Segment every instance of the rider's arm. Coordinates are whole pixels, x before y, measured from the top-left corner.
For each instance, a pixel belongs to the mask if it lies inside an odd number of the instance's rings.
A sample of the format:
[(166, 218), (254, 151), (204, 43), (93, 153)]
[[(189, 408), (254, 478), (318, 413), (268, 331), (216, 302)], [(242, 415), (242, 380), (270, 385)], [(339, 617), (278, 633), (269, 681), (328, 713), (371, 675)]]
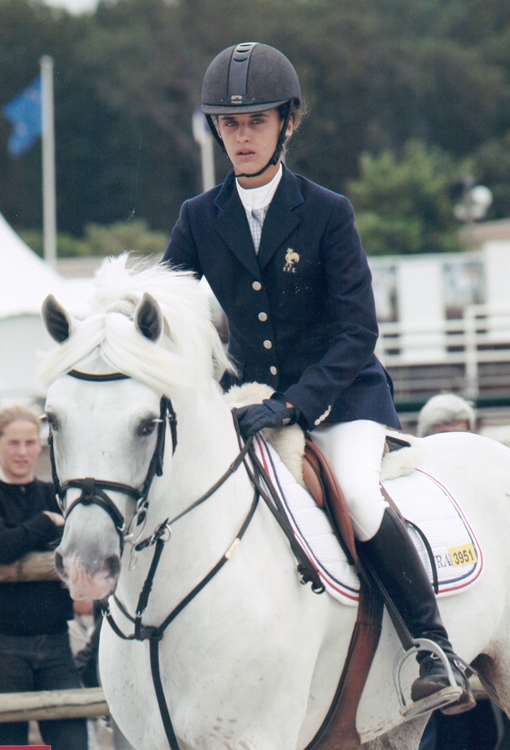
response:
[(167, 263), (172, 267), (177, 267), (183, 270), (193, 270), (199, 279), (202, 275), (202, 271), (195, 242), (193, 236), (189, 219), (188, 208), (188, 201), (182, 205), (179, 218), (172, 231), (171, 238), (163, 258), (162, 262)]

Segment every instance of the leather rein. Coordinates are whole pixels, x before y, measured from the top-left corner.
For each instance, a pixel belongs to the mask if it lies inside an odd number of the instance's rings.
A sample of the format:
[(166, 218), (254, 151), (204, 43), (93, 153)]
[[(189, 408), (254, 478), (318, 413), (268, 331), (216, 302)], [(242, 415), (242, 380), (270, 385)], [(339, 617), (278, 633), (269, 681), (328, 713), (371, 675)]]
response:
[[(48, 439), (53, 480), (62, 513), (66, 519), (77, 505), (98, 505), (110, 515), (120, 538), (122, 555), (124, 541), (132, 541), (135, 553), (154, 545), (154, 553), (148, 573), (139, 596), (134, 618), (130, 615), (114, 593), (113, 598), (122, 613), (134, 625), (132, 634), (126, 635), (114, 621), (107, 598), (101, 602), (102, 613), (117, 636), (124, 640), (149, 640), (151, 672), (163, 726), (171, 750), (180, 750), (165, 697), (159, 662), (159, 645), (169, 625), (178, 615), (217, 574), (234, 553), (249, 526), (262, 497), (280, 525), (298, 562), (298, 570), (302, 585), (311, 582), (314, 593), (322, 593), (324, 589), (317, 572), (297, 542), (277, 492), (258, 459), (253, 444), (253, 437), (249, 437), (243, 446), (235, 409), (232, 413), (240, 450), (236, 458), (216, 483), (204, 494), (171, 520), (167, 519), (157, 526), (152, 535), (140, 541), (148, 511), (148, 496), (154, 476), (162, 476), (167, 419), (171, 430), (173, 455), (177, 445), (177, 417), (170, 399), (163, 396), (160, 403), (157, 442), (143, 485), (140, 489), (120, 483), (91, 478), (73, 479), (60, 483), (57, 472), (51, 425)], [(165, 544), (171, 537), (171, 525), (210, 498), (243, 463), (254, 489), (254, 496), (247, 515), (230, 546), (205, 577), (188, 593), (159, 626), (145, 626), (142, 621)], [(125, 493), (136, 501), (136, 508), (129, 525), (105, 491)], [(101, 382), (129, 379), (128, 375), (119, 372), (97, 375), (71, 370), (67, 374), (81, 380)], [(68, 488), (81, 488), (81, 494), (66, 510), (65, 497)], [(133, 542), (135, 528), (140, 525), (142, 529)]]

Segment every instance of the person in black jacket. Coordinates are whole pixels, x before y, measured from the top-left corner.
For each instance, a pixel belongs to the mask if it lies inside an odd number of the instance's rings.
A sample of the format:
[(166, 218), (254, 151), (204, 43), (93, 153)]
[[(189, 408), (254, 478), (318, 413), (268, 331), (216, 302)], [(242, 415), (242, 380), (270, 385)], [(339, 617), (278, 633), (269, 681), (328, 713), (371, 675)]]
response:
[[(274, 390), (270, 399), (238, 411), (240, 427), (245, 438), (266, 427), (277, 427), (298, 422), (326, 453), (344, 491), (361, 553), (374, 566), (414, 637), (428, 637), (444, 648), (463, 694), (444, 710), (455, 714), (474, 707), (472, 694), (440, 618), (433, 591), (414, 546), (400, 520), (383, 499), (378, 480), (387, 426), (401, 426), (393, 404), (391, 380), (374, 354), (378, 331), (369, 267), (354, 222), (353, 208), (347, 199), (287, 170), (281, 159), (286, 141), (294, 134), (301, 116), (301, 92), (296, 70), (278, 49), (260, 43), (243, 43), (226, 49), (216, 56), (206, 71), (202, 92), (202, 108), (214, 137), (231, 160), (233, 170), (221, 185), (184, 203), (163, 261), (206, 277), (230, 324), (228, 350), (238, 374), (223, 376), (222, 386), (253, 381), (269, 384)], [(443, 663), (429, 652), (419, 654), (420, 676), (412, 686), (413, 701), (435, 695), (449, 685)]]
[[(0, 583), (0, 693), (80, 688), (81, 684), (70, 650), (67, 621), (73, 618), (72, 603), (69, 594), (59, 581), (39, 581), (35, 582)], [(40, 481), (33, 476), (36, 461), (41, 449), (38, 415), (23, 407), (15, 406), (0, 411), (0, 565), (9, 565), (32, 551), (45, 551), (60, 538), (64, 520), (59, 511), (52, 484)], [(87, 750), (87, 728), (85, 719), (38, 722), (42, 738), (55, 750)], [(0, 723), (0, 745), (26, 745), (28, 741), (28, 722), (20, 723)]]

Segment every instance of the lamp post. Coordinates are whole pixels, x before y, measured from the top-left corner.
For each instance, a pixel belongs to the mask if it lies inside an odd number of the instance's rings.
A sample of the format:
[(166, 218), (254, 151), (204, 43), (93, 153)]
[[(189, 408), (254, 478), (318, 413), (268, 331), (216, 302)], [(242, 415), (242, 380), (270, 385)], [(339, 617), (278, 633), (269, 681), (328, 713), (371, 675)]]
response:
[(493, 196), (491, 190), (487, 187), (483, 185), (475, 185), (473, 177), (470, 175), (464, 179), (464, 193), (461, 202), (454, 207), (454, 215), (458, 220), (463, 222), (466, 228), (466, 236), (468, 249), (475, 249), (474, 229), (474, 222), (484, 218), (493, 200)]

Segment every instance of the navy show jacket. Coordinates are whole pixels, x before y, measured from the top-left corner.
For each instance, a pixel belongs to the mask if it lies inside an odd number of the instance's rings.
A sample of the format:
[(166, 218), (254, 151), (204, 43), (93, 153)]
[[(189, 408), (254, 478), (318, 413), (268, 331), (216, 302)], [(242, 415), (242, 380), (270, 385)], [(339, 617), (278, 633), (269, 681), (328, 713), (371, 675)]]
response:
[(374, 354), (378, 332), (369, 266), (354, 222), (353, 210), (347, 198), (323, 188), (283, 167), (282, 177), (265, 218), (258, 256), (255, 251), (245, 211), (237, 191), (233, 174), (229, 174), (223, 184), (184, 203), (163, 260), (206, 277), (229, 322), (229, 354), (238, 369), (239, 378), (225, 377), (226, 384), (257, 381), (269, 384), (299, 409), (306, 427), (312, 429), (323, 421), (334, 422), (368, 419), (399, 428), (400, 424), (393, 404), (391, 380)]

